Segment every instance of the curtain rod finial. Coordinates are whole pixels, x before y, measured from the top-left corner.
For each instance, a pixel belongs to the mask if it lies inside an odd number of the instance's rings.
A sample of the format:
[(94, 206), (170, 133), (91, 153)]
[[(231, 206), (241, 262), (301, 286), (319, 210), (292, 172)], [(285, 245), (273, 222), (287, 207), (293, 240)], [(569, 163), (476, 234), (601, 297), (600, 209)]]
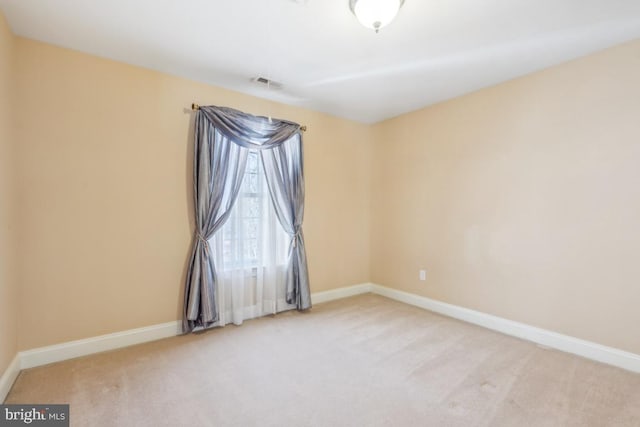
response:
[(199, 110), (200, 108), (200, 106), (198, 104), (192, 103), (191, 108), (193, 110)]

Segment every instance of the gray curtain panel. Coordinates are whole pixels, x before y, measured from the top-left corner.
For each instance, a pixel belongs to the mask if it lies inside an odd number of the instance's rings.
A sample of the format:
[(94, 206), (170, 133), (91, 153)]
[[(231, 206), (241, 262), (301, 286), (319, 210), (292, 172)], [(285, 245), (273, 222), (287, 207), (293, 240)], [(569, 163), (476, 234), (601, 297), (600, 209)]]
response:
[(210, 246), (208, 241), (226, 220), (239, 192), (246, 165), (247, 151), (216, 130), (214, 126), (199, 113), (195, 120), (194, 183), (195, 225), (194, 242), (185, 286), (185, 308), (183, 320), (183, 332), (191, 331), (198, 326), (207, 327), (214, 323), (218, 318), (215, 287), (216, 273)]
[(311, 305), (306, 256), (302, 231), (304, 196), (304, 186), (302, 156), (302, 140), (300, 125), (292, 122), (250, 115), (227, 107), (203, 106), (196, 113), (194, 140), (194, 196), (196, 227), (185, 287), (183, 318), (183, 332), (188, 333), (199, 327), (209, 327), (218, 320), (216, 293), (216, 271), (208, 240), (224, 225), (238, 196), (245, 170), (248, 149), (260, 150), (270, 194), (280, 222), (291, 238), (287, 269), (287, 302), (293, 304), (300, 310), (309, 309)]
[(295, 304), (297, 309), (302, 310), (310, 308), (311, 303), (306, 254), (302, 228), (302, 224), (304, 213), (304, 184), (302, 142), (299, 133), (281, 144), (271, 149), (260, 151), (270, 195), (279, 221), (284, 229), (291, 237), (288, 253), (288, 261), (286, 273), (286, 303)]

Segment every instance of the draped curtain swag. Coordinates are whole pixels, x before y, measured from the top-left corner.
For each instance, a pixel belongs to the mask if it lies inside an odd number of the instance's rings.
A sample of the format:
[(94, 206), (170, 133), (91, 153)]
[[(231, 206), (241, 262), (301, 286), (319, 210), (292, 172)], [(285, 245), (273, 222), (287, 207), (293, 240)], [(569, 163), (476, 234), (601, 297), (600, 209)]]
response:
[(209, 327), (218, 320), (216, 297), (217, 276), (209, 241), (225, 222), (238, 196), (245, 170), (248, 150), (259, 150), (271, 199), (279, 221), (290, 238), (286, 267), (286, 302), (295, 305), (298, 310), (311, 308), (310, 291), (305, 247), (302, 229), (304, 210), (304, 185), (302, 139), (300, 125), (292, 122), (250, 115), (230, 108), (213, 106), (201, 106), (196, 113), (194, 140), (194, 179), (195, 229), (193, 245), (186, 279), (183, 318), (183, 332), (190, 332), (199, 327)]

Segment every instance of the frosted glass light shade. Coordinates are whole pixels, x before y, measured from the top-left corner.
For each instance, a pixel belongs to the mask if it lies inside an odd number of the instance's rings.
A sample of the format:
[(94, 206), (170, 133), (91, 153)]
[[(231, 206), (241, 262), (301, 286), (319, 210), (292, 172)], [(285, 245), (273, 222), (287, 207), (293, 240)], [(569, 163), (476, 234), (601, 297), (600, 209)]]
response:
[(400, 8), (405, 0), (350, 0), (350, 7), (352, 11), (362, 25), (368, 28), (374, 29), (376, 32), (390, 23), (396, 16)]

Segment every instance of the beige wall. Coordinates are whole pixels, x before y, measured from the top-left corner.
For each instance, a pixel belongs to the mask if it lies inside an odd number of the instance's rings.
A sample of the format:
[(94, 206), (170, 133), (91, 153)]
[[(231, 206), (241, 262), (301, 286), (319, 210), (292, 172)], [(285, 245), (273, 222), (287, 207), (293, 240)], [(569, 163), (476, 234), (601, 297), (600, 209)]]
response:
[(18, 60), (20, 159), (18, 178), (21, 197), (21, 238), (22, 308), (20, 314), (20, 349), (26, 349), (174, 320), (180, 316), (185, 268), (191, 240), (191, 103), (226, 105), (256, 114), (268, 114), (306, 124), (309, 130), (305, 135), (305, 163), (307, 198), (305, 228), (313, 292), (364, 282), (369, 280), (369, 226), (366, 213), (370, 203), (368, 149), (369, 127), (306, 110), (269, 103), (259, 99), (175, 77), (19, 38)]
[[(371, 276), (374, 282), (640, 354), (640, 337), (636, 331), (640, 318), (640, 40), (376, 125), (373, 159), (372, 238)], [(418, 269), (427, 268), (428, 281), (418, 281)]]
[(1, 12), (0, 15), (0, 377), (16, 354), (17, 350), (17, 327), (18, 285), (15, 264), (15, 248), (14, 243), (15, 230), (14, 219), (15, 201), (13, 187), (14, 179), (13, 172), (15, 143), (12, 118), (14, 109), (12, 102), (14, 100), (13, 89), (14, 55), (14, 38)]
[[(640, 81), (640, 42), (632, 43), (370, 127), (302, 109), (284, 106), (195, 82), (11, 36), (5, 23), (0, 21), (0, 174), (0, 231), (0, 373), (16, 352), (16, 321), (20, 322), (18, 349), (27, 349), (179, 319), (185, 267), (191, 239), (191, 103), (227, 105), (257, 114), (269, 113), (306, 124), (305, 154), (307, 185), (306, 235), (313, 292), (370, 281), (639, 353), (640, 343), (630, 328), (640, 322), (637, 254), (640, 250), (640, 167)], [(419, 268), (428, 269), (428, 281), (417, 281)], [(14, 244), (16, 228), (21, 238)]]

